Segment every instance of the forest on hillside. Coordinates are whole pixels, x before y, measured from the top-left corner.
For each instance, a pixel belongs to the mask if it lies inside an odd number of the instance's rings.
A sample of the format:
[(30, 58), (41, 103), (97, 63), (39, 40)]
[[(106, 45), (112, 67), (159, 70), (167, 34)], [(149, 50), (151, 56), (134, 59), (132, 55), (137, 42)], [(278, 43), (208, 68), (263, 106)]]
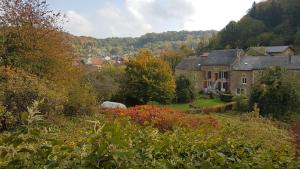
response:
[(90, 37), (82, 37), (74, 36), (70, 34), (65, 34), (67, 41), (71, 45), (73, 50), (76, 54), (82, 58), (87, 58), (96, 56), (115, 55), (132, 55), (136, 53), (140, 48), (146, 48), (150, 50), (156, 54), (160, 53), (166, 49), (179, 49), (183, 45), (187, 45), (191, 48), (196, 48), (200, 42), (207, 44), (212, 36), (218, 32), (216, 31), (210, 30), (208, 31), (182, 31), (178, 32), (172, 31), (161, 33), (148, 33), (140, 37), (136, 38), (114, 38), (98, 39)]
[(244, 17), (238, 22), (232, 21), (213, 38), (211, 40), (208, 46), (203, 46), (202, 51), (210, 49), (237, 48), (247, 48), (251, 46), (265, 46), (272, 45), (276, 46), (281, 45), (293, 45), (299, 53), (300, 49), (300, 0), (269, 0), (258, 3), (254, 2), (252, 6)]

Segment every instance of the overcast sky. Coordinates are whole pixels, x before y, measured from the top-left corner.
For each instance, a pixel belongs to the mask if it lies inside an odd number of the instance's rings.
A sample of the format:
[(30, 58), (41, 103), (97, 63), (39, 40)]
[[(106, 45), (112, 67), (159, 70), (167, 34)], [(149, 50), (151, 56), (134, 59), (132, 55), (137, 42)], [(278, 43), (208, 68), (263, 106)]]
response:
[[(169, 31), (192, 30), (211, 30), (209, 29), (219, 30), (223, 28), (229, 21), (233, 20), (237, 21), (244, 15), (251, 6), (254, 0), (48, 0), (51, 9), (59, 10), (67, 15), (68, 21), (65, 25), (65, 30), (73, 34), (78, 35), (91, 36), (99, 38), (114, 37), (136, 37), (149, 32), (162, 32)], [(257, 2), (262, 0), (256, 0)]]

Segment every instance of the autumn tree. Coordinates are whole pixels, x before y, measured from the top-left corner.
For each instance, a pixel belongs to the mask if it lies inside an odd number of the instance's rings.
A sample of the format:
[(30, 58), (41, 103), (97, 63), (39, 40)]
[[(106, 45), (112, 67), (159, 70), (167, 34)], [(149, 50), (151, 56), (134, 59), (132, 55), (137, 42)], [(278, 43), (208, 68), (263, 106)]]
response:
[[(45, 104), (51, 105), (51, 107), (62, 110), (62, 107), (77, 111), (76, 106), (80, 106), (84, 109), (82, 112), (88, 111), (88, 106), (94, 104), (93, 97), (89, 85), (81, 81), (79, 67), (74, 67), (73, 62), (74, 58), (69, 47), (65, 42), (61, 26), (63, 19), (62, 15), (49, 9), (45, 0), (0, 0), (0, 71), (0, 77), (6, 77), (0, 83), (0, 102), (14, 105), (8, 106), (8, 110), (18, 114), (31, 104), (33, 100), (45, 99)], [(20, 76), (20, 72), (24, 72), (25, 76)], [(18, 85), (13, 86), (12, 82)]]
[(0, 35), (1, 39), (0, 44), (0, 65), (8, 67), (20, 68), (39, 76), (46, 76), (50, 78), (65, 75), (72, 67), (72, 55), (67, 45), (65, 43), (61, 31), (60, 23), (64, 20), (60, 13), (56, 13), (49, 9), (46, 1), (34, 0), (0, 0), (0, 27), (1, 31)]
[(125, 71), (125, 77), (121, 87), (122, 91), (121, 92), (124, 96), (125, 102), (130, 105), (141, 104), (145, 104), (149, 102), (149, 101), (153, 101), (165, 104), (171, 102), (174, 97), (175, 91), (175, 82), (173, 78), (171, 70), (167, 63), (166, 63), (160, 59), (154, 57), (150, 51), (143, 49), (127, 63)]
[(160, 54), (160, 58), (166, 62), (167, 63), (168, 63), (174, 74), (176, 67), (183, 58), (190, 56), (194, 54), (193, 50), (188, 46), (186, 45), (182, 45), (179, 50), (169, 49), (164, 51)]

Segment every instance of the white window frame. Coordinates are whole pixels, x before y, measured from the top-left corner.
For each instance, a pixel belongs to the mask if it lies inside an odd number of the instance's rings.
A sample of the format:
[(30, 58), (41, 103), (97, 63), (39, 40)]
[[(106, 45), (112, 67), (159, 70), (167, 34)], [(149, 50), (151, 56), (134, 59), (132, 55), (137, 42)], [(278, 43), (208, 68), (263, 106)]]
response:
[(246, 85), (247, 83), (247, 78), (245, 74), (243, 74), (242, 77), (242, 84)]
[(221, 78), (221, 79), (225, 79), (225, 72), (220, 72), (221, 76), (220, 74)]

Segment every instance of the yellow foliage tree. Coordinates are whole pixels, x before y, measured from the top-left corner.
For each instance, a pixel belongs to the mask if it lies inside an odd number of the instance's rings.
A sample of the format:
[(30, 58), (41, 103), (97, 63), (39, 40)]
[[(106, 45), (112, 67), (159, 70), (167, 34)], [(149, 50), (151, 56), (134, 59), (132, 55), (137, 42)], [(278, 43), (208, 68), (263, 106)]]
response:
[(175, 91), (175, 82), (173, 77), (172, 72), (168, 64), (160, 59), (153, 56), (151, 52), (145, 49), (141, 49), (139, 53), (130, 60), (127, 64), (125, 75), (125, 78), (122, 85), (122, 90), (123, 88), (122, 94), (124, 94), (125, 102), (130, 105), (141, 104), (145, 104), (148, 102), (153, 101), (165, 104), (171, 102), (174, 97)]

